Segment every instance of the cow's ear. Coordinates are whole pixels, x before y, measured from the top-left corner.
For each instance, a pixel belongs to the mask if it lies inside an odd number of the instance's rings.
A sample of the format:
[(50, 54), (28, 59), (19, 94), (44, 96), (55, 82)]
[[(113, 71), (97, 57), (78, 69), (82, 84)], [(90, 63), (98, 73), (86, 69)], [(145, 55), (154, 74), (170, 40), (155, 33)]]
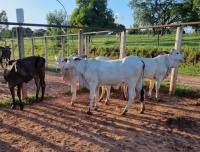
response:
[(76, 61), (78, 61), (82, 59), (78, 57), (77, 57), (72, 58)]
[(87, 58), (87, 55), (81, 55), (78, 57), (83, 58)]
[(64, 60), (66, 63), (68, 59), (66, 58)]
[(167, 54), (171, 54), (170, 53), (169, 51), (163, 51), (163, 53)]

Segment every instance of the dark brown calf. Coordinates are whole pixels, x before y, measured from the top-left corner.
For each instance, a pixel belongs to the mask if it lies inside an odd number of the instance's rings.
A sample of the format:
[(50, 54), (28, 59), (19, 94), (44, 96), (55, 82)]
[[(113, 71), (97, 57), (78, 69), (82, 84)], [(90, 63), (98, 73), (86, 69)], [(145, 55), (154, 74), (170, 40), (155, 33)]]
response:
[(4, 70), (4, 79), (8, 82), (8, 86), (10, 90), (12, 96), (13, 102), (13, 104), (11, 108), (14, 109), (16, 108), (15, 97), (15, 93), (14, 89), (17, 85), (17, 95), (19, 99), (20, 105), (20, 110), (23, 110), (23, 105), (21, 99), (21, 94), (22, 84), (23, 82), (27, 83), (34, 78), (37, 89), (36, 90), (36, 101), (38, 101), (38, 96), (40, 88), (41, 85), (42, 90), (41, 101), (44, 99), (45, 87), (46, 86), (45, 81), (45, 60), (43, 57), (35, 56), (31, 56), (22, 59), (14, 60), (10, 60)]

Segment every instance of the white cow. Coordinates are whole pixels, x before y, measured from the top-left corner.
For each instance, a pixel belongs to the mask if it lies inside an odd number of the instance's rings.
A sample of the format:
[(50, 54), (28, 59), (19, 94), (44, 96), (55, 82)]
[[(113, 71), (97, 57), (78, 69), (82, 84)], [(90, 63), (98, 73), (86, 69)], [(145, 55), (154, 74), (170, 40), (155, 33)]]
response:
[[(77, 99), (76, 93), (77, 89), (77, 85), (76, 85), (78, 81), (76, 76), (73, 74), (72, 69), (66, 70), (64, 68), (64, 64), (65, 58), (61, 55), (62, 56), (55, 55), (56, 69), (57, 71), (61, 73), (63, 79), (67, 84), (71, 86), (72, 97), (71, 102), (72, 107)], [(102, 86), (102, 93), (99, 99), (99, 101), (102, 100), (103, 97), (106, 91), (107, 94), (106, 97), (105, 104), (107, 104), (109, 99), (110, 99), (110, 92), (111, 86)], [(96, 57), (97, 60), (109, 60), (108, 58), (104, 57)], [(73, 56), (78, 56), (74, 54)], [(79, 57), (81, 57), (80, 55)]]
[[(159, 92), (160, 86), (162, 81), (169, 76), (172, 68), (177, 68), (180, 61), (184, 61), (184, 57), (183, 56), (179, 51), (175, 50), (170, 50), (172, 51), (162, 51), (167, 54), (164, 55), (160, 55), (156, 57), (152, 58), (140, 58), (145, 64), (144, 77), (150, 80), (149, 90), (148, 94), (149, 98), (152, 98), (152, 91), (154, 87), (155, 81), (156, 83), (156, 97), (158, 101), (159, 99)], [(125, 85), (123, 89), (124, 95), (124, 96), (128, 96), (127, 89), (127, 88)]]
[[(144, 78), (150, 79), (150, 82), (148, 95), (151, 99), (152, 97), (152, 91), (154, 87), (155, 81), (156, 83), (156, 97), (158, 101), (159, 99), (159, 89), (162, 81), (169, 76), (172, 68), (177, 68), (180, 61), (184, 61), (184, 57), (183, 56), (179, 51), (175, 50), (170, 50), (172, 51), (162, 51), (167, 54), (165, 55), (160, 55), (154, 58), (139, 58), (145, 63)], [(125, 87), (123, 93), (124, 91), (125, 96), (127, 96), (127, 87)]]
[(160, 55), (156, 57), (152, 58), (141, 58), (141, 59), (145, 64), (144, 78), (150, 79), (150, 83), (148, 96), (151, 98), (152, 96), (152, 90), (154, 86), (154, 85), (156, 81), (156, 95), (157, 101), (159, 98), (159, 89), (162, 81), (169, 76), (172, 68), (177, 68), (180, 61), (184, 61), (184, 57), (183, 56), (179, 51), (175, 50), (170, 50), (172, 51), (162, 51), (167, 54), (165, 55)]
[[(137, 89), (137, 91), (141, 93), (141, 112), (139, 113), (144, 113), (145, 108), (143, 83), (144, 63), (138, 58), (131, 56), (126, 57), (122, 59), (112, 60), (106, 61), (102, 61), (94, 59), (83, 60), (82, 58), (77, 57), (69, 56), (68, 61), (65, 63), (64, 68), (69, 70), (69, 69), (73, 70), (74, 74), (77, 75), (79, 82), (82, 86), (87, 87), (90, 91), (90, 104), (88, 114), (91, 114), (92, 111), (94, 95), (95, 95), (95, 93), (97, 98), (99, 94), (99, 87), (105, 85), (115, 86), (121, 83), (125, 83), (127, 85), (129, 94), (129, 99), (127, 104), (123, 112), (122, 111), (123, 116), (128, 110), (132, 103), (132, 100), (135, 98), (136, 94), (135, 89)], [(99, 108), (98, 107), (98, 101), (96, 98), (96, 102), (95, 109)]]

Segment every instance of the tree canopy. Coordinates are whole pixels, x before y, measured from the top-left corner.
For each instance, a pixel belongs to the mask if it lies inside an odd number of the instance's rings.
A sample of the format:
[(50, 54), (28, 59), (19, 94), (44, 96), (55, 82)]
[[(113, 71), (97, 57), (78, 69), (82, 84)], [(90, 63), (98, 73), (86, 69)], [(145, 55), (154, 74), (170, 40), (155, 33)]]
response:
[[(0, 24), (0, 39), (1, 39), (6, 36), (6, 34), (8, 31), (8, 25), (6, 25)], [(3, 9), (0, 13), (0, 22), (8, 22), (7, 14)]]
[[(199, 21), (200, 13), (200, 1), (198, 0), (153, 0), (155, 1), (147, 0), (130, 0), (129, 5), (134, 12), (133, 15), (135, 23), (140, 26), (148, 26), (161, 25), (174, 23), (187, 22), (192, 22)], [(198, 25), (194, 25), (193, 28), (197, 28), (200, 26)], [(161, 34), (163, 34), (165, 28), (162, 28)], [(153, 32), (155, 35), (155, 30)]]
[[(46, 16), (47, 23), (53, 25), (67, 25), (68, 21), (67, 20), (67, 14), (61, 10), (60, 11), (54, 10), (54, 12), (49, 12)], [(67, 29), (59, 28), (57, 28), (51, 27), (47, 28), (47, 31), (48, 35), (59, 35), (65, 33)]]
[[(76, 5), (77, 3), (78, 7), (77, 9), (76, 7), (72, 13), (69, 25), (74, 26), (88, 26), (92, 27), (109, 28), (116, 28), (116, 26), (113, 12), (111, 9), (107, 8), (107, 0), (76, 0)], [(76, 31), (75, 29), (74, 33)]]

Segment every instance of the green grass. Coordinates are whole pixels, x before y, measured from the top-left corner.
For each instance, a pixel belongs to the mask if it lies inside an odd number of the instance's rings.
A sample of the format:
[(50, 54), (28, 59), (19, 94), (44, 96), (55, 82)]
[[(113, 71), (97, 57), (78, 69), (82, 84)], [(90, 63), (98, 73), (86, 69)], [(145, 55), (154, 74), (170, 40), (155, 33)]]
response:
[[(178, 85), (177, 83), (176, 88), (175, 95), (181, 96), (196, 97), (200, 97), (200, 90), (199, 88), (191, 87), (192, 86)], [(169, 91), (169, 86), (170, 88), (169, 84), (161, 84), (162, 91), (166, 93), (170, 92)]]
[(200, 76), (200, 61), (199, 63), (195, 65), (182, 63), (179, 64), (178, 71), (179, 74), (189, 75)]
[[(142, 57), (152, 57), (152, 55), (156, 56), (164, 50), (169, 50), (174, 48), (176, 35), (172, 34), (161, 36), (154, 36), (145, 34), (147, 35), (127, 35), (126, 40), (126, 55), (134, 55)], [(195, 59), (200, 53), (200, 34), (184, 34), (182, 41), (181, 52), (186, 58), (186, 63), (180, 64), (179, 69), (179, 73), (183, 74), (194, 75), (200, 75), (200, 65), (195, 63)], [(97, 35), (91, 35), (91, 42), (89, 46), (90, 51), (89, 53), (89, 57), (106, 56), (112, 59), (118, 58), (120, 53), (120, 39), (116, 40), (115, 35), (101, 34)], [(53, 62), (55, 61), (54, 56), (57, 55), (61, 55), (61, 44), (56, 46), (56, 39), (52, 38), (53, 39), (48, 39), (48, 60)], [(78, 41), (77, 37), (68, 37), (66, 45), (65, 50), (65, 55), (67, 56), (73, 53), (78, 53)], [(39, 55), (45, 57), (45, 53), (44, 40), (40, 39), (35, 39), (34, 44), (34, 54)], [(31, 40), (24, 40), (25, 56), (29, 56), (32, 55), (31, 48)], [(19, 55), (18, 51), (17, 42), (18, 41), (14, 41), (14, 48), (15, 50), (14, 55), (17, 59)], [(7, 41), (7, 45), (11, 46), (11, 41)], [(4, 46), (3, 42), (0, 42), (0, 46)]]
[(48, 66), (47, 68), (46, 66), (46, 70), (52, 72), (56, 72), (56, 68), (52, 66)]
[[(35, 95), (31, 95), (26, 98), (22, 100), (22, 102), (24, 105), (31, 104), (36, 102), (35, 99)], [(0, 106), (4, 106), (3, 107), (7, 106), (11, 106), (12, 104), (12, 98), (7, 98), (0, 101)], [(52, 97), (48, 95), (45, 94), (44, 97), (44, 99), (51, 99)], [(19, 105), (19, 99), (17, 98), (15, 98), (16, 104)]]

